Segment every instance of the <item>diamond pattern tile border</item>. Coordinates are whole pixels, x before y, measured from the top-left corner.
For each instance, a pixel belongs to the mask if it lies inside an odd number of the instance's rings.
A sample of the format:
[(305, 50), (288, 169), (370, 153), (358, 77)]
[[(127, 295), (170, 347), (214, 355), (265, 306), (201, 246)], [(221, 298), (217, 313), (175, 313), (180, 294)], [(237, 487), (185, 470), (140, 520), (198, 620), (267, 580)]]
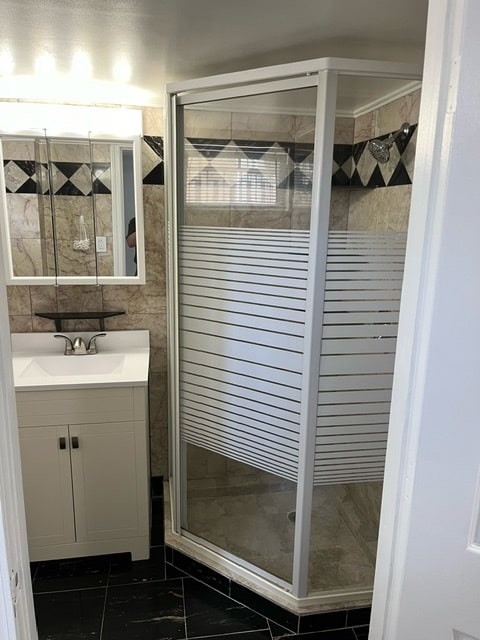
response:
[[(340, 144), (334, 145), (332, 174), (332, 185), (346, 187), (350, 186), (362, 188), (385, 187), (411, 184), (413, 176), (413, 161), (416, 139), (416, 130), (418, 125), (414, 124), (406, 137), (397, 139), (392, 150), (391, 161), (395, 164), (384, 167), (364, 156), (369, 153), (367, 140), (352, 145)], [(260, 141), (206, 139), (188, 138), (189, 142), (205, 159), (207, 165), (209, 159), (219, 154), (226, 146), (235, 145), (248, 156), (259, 158), (272, 148), (280, 149), (291, 158), (289, 174), (283, 177), (277, 188), (298, 188), (309, 183), (313, 168), (313, 144), (276, 141)], [(4, 159), (4, 166), (8, 193), (29, 193), (42, 192), (48, 195), (48, 189), (39, 187), (35, 163), (27, 161)], [(90, 196), (92, 187), (83, 180), (79, 183), (75, 178), (79, 172), (90, 172), (90, 166), (85, 163), (67, 163), (57, 162), (54, 168), (57, 186), (53, 195)], [(143, 180), (144, 185), (164, 185), (164, 145), (163, 138), (159, 136), (144, 136), (143, 140), (148, 146), (154, 160)], [(108, 165), (102, 164), (102, 173), (94, 172), (95, 176), (93, 188), (94, 193), (111, 194), (111, 177)], [(385, 134), (379, 138), (384, 140), (389, 134)], [(305, 179), (299, 180), (302, 175)]]

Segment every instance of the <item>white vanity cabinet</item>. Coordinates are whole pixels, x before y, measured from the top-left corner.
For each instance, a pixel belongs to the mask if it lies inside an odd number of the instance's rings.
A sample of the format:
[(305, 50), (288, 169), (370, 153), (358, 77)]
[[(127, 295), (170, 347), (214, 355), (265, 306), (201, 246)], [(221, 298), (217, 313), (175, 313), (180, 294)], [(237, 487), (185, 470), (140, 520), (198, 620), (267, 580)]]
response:
[(149, 558), (149, 519), (147, 386), (133, 386), (31, 391), (21, 391), (16, 393), (30, 558), (32, 561), (130, 551), (134, 560)]

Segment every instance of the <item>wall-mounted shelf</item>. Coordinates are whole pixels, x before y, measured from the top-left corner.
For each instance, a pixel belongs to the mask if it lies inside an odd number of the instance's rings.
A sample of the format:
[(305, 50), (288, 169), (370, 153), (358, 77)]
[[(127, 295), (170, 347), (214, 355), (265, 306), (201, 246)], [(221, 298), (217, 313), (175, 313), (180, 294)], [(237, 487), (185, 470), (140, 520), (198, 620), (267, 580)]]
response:
[(38, 312), (34, 315), (41, 317), (54, 320), (56, 331), (62, 331), (62, 320), (87, 319), (98, 319), (100, 331), (105, 331), (104, 322), (105, 318), (126, 314), (125, 311), (88, 311), (86, 312)]

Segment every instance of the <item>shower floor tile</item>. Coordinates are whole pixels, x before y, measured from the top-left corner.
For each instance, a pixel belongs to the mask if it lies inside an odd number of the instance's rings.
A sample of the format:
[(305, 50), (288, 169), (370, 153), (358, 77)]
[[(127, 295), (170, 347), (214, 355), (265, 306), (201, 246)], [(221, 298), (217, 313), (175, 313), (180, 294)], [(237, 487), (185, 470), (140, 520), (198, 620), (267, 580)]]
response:
[[(266, 571), (290, 583), (292, 575), (295, 522), (287, 515), (295, 509), (295, 491), (274, 491), (271, 486), (263, 487), (256, 485), (255, 492), (249, 493), (249, 487), (242, 487), (244, 493), (239, 495), (237, 491), (217, 491), (209, 496), (192, 493), (187, 506), (188, 520), (186, 528), (192, 533)], [(312, 516), (312, 545), (310, 551), (309, 574), (309, 590), (325, 590), (371, 588), (374, 576), (374, 563), (365, 542), (356, 535), (352, 524), (358, 517), (354, 504), (346, 498), (344, 486), (315, 487)]]

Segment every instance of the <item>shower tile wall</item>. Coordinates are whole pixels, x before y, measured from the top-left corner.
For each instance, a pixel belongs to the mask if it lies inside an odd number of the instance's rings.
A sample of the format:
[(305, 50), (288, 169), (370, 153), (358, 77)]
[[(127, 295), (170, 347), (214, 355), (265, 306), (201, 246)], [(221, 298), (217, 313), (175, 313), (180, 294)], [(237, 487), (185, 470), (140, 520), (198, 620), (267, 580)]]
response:
[[(284, 228), (306, 229), (309, 225), (309, 203), (302, 200), (298, 179), (294, 186), (293, 172), (301, 172), (301, 162), (306, 162), (310, 172), (314, 133), (314, 117), (251, 113), (194, 111), (185, 109), (185, 137), (194, 143), (198, 141), (204, 144), (206, 163), (209, 152), (207, 146), (209, 141), (221, 141), (234, 152), (248, 155), (253, 141), (261, 141), (261, 147), (274, 149), (287, 156), (285, 174), (280, 175), (279, 182), (276, 186), (280, 201), (285, 198), (284, 206), (263, 206), (252, 215), (252, 207), (244, 207), (233, 204), (212, 207), (195, 205), (186, 206), (185, 219), (186, 224), (241, 227), (246, 228), (259, 226), (259, 215), (261, 222), (261, 227), (273, 229)], [(302, 178), (309, 181), (308, 173)], [(302, 142), (307, 146), (302, 148)]]
[[(125, 315), (106, 320), (106, 329), (150, 329), (152, 352), (150, 374), (151, 449), (152, 475), (167, 475), (167, 419), (165, 258), (163, 162), (159, 161), (162, 153), (163, 110), (147, 107), (143, 112), (144, 141), (142, 147), (143, 185), (147, 282), (145, 286), (11, 286), (7, 287), (11, 332), (54, 331), (54, 322), (35, 316), (36, 311), (125, 310)], [(315, 118), (308, 116), (263, 117), (259, 115), (233, 114), (229, 112), (196, 112), (192, 110), (186, 114), (186, 136), (200, 138), (257, 140), (259, 127), (264, 139), (313, 144)], [(339, 187), (332, 190), (330, 228), (355, 230), (374, 229), (406, 230), (410, 200), (410, 185), (367, 190), (343, 190)], [(355, 120), (351, 118), (337, 118), (335, 133), (335, 145), (352, 145), (396, 130), (403, 121), (417, 123), (420, 95), (418, 91)], [(194, 219), (195, 224), (229, 225), (233, 219), (237, 225), (251, 225), (247, 213), (229, 208), (212, 211), (187, 209), (187, 221)], [(289, 214), (291, 228), (309, 228), (309, 207), (298, 205)], [(265, 211), (266, 224), (273, 228), (282, 226), (285, 222), (283, 213)], [(97, 323), (77, 322), (66, 329), (79, 330), (97, 330)], [(208, 481), (209, 474), (206, 469), (197, 469), (194, 473), (198, 480)], [(414, 147), (412, 143), (409, 163), (413, 167)]]
[[(54, 322), (34, 316), (37, 311), (123, 310), (126, 314), (106, 320), (106, 330), (150, 329), (151, 351), (150, 374), (150, 424), (152, 475), (167, 475), (167, 405), (165, 264), (163, 164), (162, 159), (163, 109), (147, 108), (143, 110), (144, 141), (142, 145), (143, 192), (144, 206), (147, 285), (58, 286), (7, 286), (11, 332), (30, 332), (55, 331)], [(65, 330), (98, 330), (98, 321), (73, 321), (65, 326)]]
[[(349, 204), (348, 229), (358, 231), (366, 230), (387, 231), (407, 231), (411, 194), (411, 184), (403, 184), (396, 186), (365, 190), (354, 190), (350, 191)], [(353, 141), (356, 145), (374, 138), (385, 135), (397, 130), (403, 122), (408, 122), (413, 125), (417, 125), (418, 121), (421, 92), (417, 90), (382, 107), (359, 117), (355, 121)], [(413, 178), (414, 163), (417, 131), (416, 127), (402, 156), (402, 161), (410, 177)], [(391, 162), (387, 163), (387, 167), (399, 159), (394, 155)]]

